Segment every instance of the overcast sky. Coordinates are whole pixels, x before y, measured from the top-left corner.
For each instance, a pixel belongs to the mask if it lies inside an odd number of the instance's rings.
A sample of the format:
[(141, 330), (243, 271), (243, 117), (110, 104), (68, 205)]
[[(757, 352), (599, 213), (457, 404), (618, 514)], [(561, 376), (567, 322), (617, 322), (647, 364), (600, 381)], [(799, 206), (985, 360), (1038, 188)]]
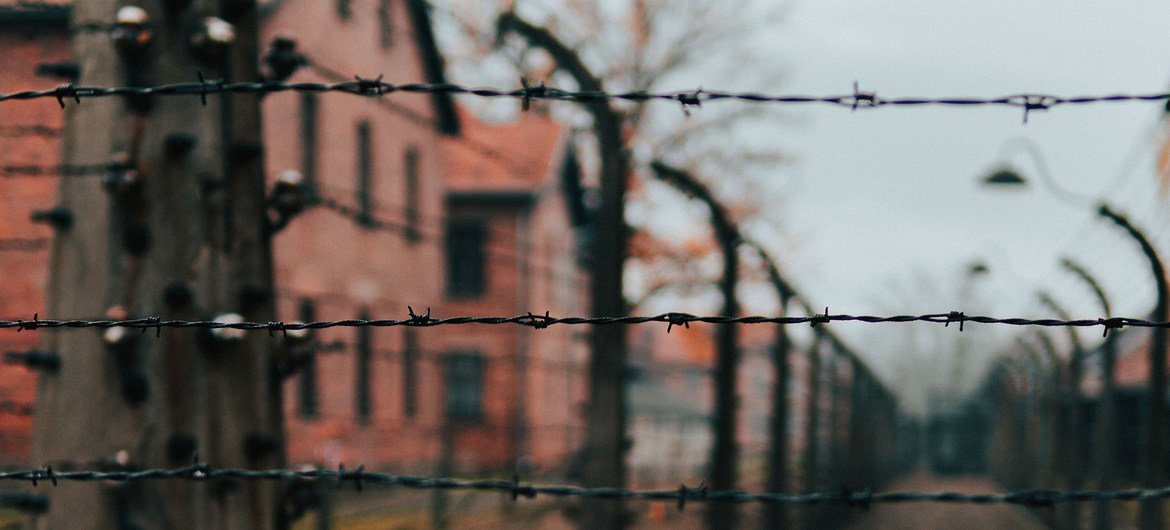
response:
[[(1162, 106), (1151, 102), (1058, 108), (1031, 114), (1025, 126), (1021, 112), (1008, 108), (883, 108), (854, 112), (831, 107), (800, 107), (798, 124), (778, 128), (778, 139), (796, 160), (786, 170), (796, 182), (783, 219), (800, 244), (788, 266), (808, 292), (837, 312), (886, 311), (924, 312), (963, 308), (958, 300), (944, 307), (923, 306), (940, 298), (895, 288), (892, 282), (907, 286), (917, 270), (934, 277), (944, 292), (958, 293), (956, 282), (966, 264), (975, 258), (987, 261), (993, 271), (974, 290), (987, 310), (1039, 317), (1034, 291), (1049, 288), (1077, 317), (1101, 316), (1088, 291), (1056, 266), (1065, 253), (1085, 263), (1106, 285), (1120, 313), (1142, 317), (1152, 305), (1150, 274), (1135, 245), (1117, 229), (1093, 217), (1085, 207), (1066, 206), (1038, 185), (1015, 192), (977, 187), (977, 178), (1003, 161), (1000, 148), (1015, 136), (1036, 142), (1060, 184), (1087, 195), (1106, 196), (1158, 239), (1163, 250), (1170, 249), (1170, 229), (1158, 203), (1154, 163), (1162, 132)], [(1027, 92), (1069, 96), (1163, 91), (1170, 80), (1170, 6), (1165, 2), (995, 1), (966, 3), (908, 0), (875, 3), (838, 0), (798, 0), (770, 38), (787, 76), (782, 93), (847, 94), (854, 80), (883, 96), (999, 96)], [(897, 331), (841, 324), (841, 333), (867, 341)], [(1005, 153), (1024, 174), (1036, 175), (1035, 164), (1021, 151)]]
[[(1004, 107), (891, 107), (857, 111), (827, 106), (792, 106), (789, 115), (764, 131), (792, 161), (775, 172), (787, 183), (776, 219), (783, 224), (782, 263), (813, 302), (838, 313), (943, 312), (954, 309), (1005, 316), (1053, 316), (1037, 305), (1035, 291), (1046, 288), (1077, 317), (1102, 317), (1088, 289), (1057, 267), (1059, 258), (1066, 254), (1084, 263), (1106, 285), (1118, 314), (1143, 317), (1153, 304), (1151, 276), (1136, 245), (1115, 227), (1096, 218), (1088, 208), (1065, 205), (1039, 185), (1016, 191), (979, 188), (977, 178), (1007, 161), (1034, 178), (1038, 168), (1022, 151), (1003, 150), (1004, 144), (1019, 136), (1036, 143), (1061, 185), (1084, 194), (1107, 198), (1152, 234), (1160, 246), (1170, 254), (1170, 219), (1158, 198), (1154, 163), (1163, 132), (1161, 103), (1120, 103), (1058, 108), (1032, 113), (1026, 126), (1021, 111)], [(672, 89), (750, 89), (774, 93), (832, 95), (850, 93), (853, 82), (884, 97), (994, 97), (1028, 92), (1066, 96), (1159, 92), (1170, 86), (1170, 3), (1149, 0), (1117, 2), (991, 0), (985, 2), (796, 0), (787, 3), (787, 15), (758, 43), (769, 70), (784, 72), (779, 86), (746, 85), (748, 76), (712, 76), (701, 70), (672, 77)], [(879, 373), (895, 375), (908, 364), (903, 355), (908, 325), (837, 324), (835, 328), (851, 342), (864, 345)], [(958, 300), (963, 270), (974, 260), (986, 261), (993, 272), (973, 285), (971, 303)], [(1011, 331), (979, 327), (965, 333), (973, 342), (990, 343)], [(1082, 336), (1092, 342), (1100, 331), (1087, 329)], [(947, 354), (935, 351), (909, 364)], [(933, 327), (918, 333), (955, 333)]]

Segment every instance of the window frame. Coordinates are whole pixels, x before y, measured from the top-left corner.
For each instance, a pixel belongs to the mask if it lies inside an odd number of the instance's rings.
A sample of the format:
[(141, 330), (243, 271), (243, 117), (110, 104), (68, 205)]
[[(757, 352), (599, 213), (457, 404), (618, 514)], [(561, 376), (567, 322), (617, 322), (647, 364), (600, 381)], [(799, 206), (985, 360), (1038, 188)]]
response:
[[(484, 420), (486, 387), (486, 360), (482, 354), (477, 351), (468, 350), (452, 351), (444, 357), (444, 392), (443, 415), (449, 421), (465, 423), (480, 423)], [(470, 371), (460, 375), (456, 370), (459, 363), (467, 363), (462, 369)], [(456, 395), (463, 396), (457, 401), (451, 399)]]
[(422, 196), (420, 178), (421, 156), (416, 146), (410, 146), (404, 151), (403, 158), (404, 194), (405, 200), (404, 210), (405, 228), (404, 234), (408, 242), (417, 244), (421, 239), (421, 211), (420, 204)]
[(317, 174), (319, 139), (319, 126), (320, 102), (317, 94), (303, 91), (300, 95), (300, 129), (301, 173), (304, 180), (304, 187), (306, 195), (310, 198), (316, 198), (318, 190)]
[[(449, 297), (463, 299), (471, 299), (484, 296), (488, 290), (488, 269), (487, 248), (490, 231), (488, 221), (480, 219), (458, 219), (448, 221), (445, 245), (446, 257), (446, 292)], [(470, 232), (478, 232), (475, 246), (465, 250), (460, 244), (459, 234), (464, 234)], [(480, 272), (467, 276), (462, 276), (470, 267)], [(460, 267), (456, 266), (458, 260)]]
[(415, 329), (411, 327), (403, 327), (403, 412), (405, 418), (413, 420), (418, 415), (418, 338)]
[(377, 13), (379, 36), (379, 43), (383, 49), (389, 49), (393, 47), (394, 41), (394, 32), (392, 0), (378, 0)]
[[(355, 329), (356, 334), (355, 341), (355, 415), (359, 424), (367, 425), (371, 422), (373, 407), (372, 384), (372, 374), (373, 368), (372, 364), (374, 339), (373, 334), (373, 328), (368, 326), (360, 326)], [(372, 317), (367, 309), (363, 309), (359, 315), (359, 319), (368, 320)]]
[(375, 208), (374, 187), (373, 133), (370, 121), (364, 119), (357, 122), (355, 129), (356, 165), (357, 172), (355, 190), (358, 213), (357, 222), (363, 226), (370, 227), (374, 226), (374, 214)]
[[(317, 354), (315, 350), (310, 356), (299, 376), (298, 383), (297, 413), (299, 417), (311, 419), (318, 417), (320, 413), (320, 406), (318, 386), (317, 359)], [(311, 298), (303, 298), (300, 302), (299, 317), (302, 322), (311, 322), (316, 320), (316, 302)], [(310, 331), (312, 336), (316, 332)], [(310, 336), (309, 340), (316, 340)]]

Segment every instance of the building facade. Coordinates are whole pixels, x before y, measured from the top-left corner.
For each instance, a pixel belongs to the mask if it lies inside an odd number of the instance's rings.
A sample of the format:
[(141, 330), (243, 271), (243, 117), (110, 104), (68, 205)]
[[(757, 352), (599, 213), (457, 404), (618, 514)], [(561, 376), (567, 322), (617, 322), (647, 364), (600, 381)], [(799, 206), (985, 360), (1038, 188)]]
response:
[[(528, 311), (578, 312), (584, 304), (576, 241), (580, 227), (567, 212), (573, 196), (562, 193), (563, 165), (572, 158), (571, 137), (545, 115), (535, 111), (508, 125), (487, 125), (458, 110), (449, 94), (396, 94), (379, 97), (289, 92), (265, 96), (263, 129), (269, 182), (291, 169), (303, 177), (311, 204), (276, 235), (274, 245), (279, 319), (302, 320), (356, 317), (405, 318), (410, 307), (417, 315), (522, 314)], [(433, 472), (437, 466), (466, 472), (517, 467), (563, 468), (580, 445), (585, 353), (579, 330), (492, 326), (452, 326), (440, 328), (334, 328), (315, 332), (308, 363), (285, 375), (286, 446), (290, 463), (329, 465), (363, 463), (372, 468)], [(291, 81), (351, 81), (354, 74), (398, 83), (443, 81), (443, 63), (433, 35), (427, 3), (417, 0), (343, 1), (285, 0), (263, 3), (262, 42), (289, 36), (308, 60)], [(43, 305), (51, 227), (30, 221), (33, 210), (52, 208), (56, 178), (4, 179), (0, 202), (0, 240), (35, 239), (30, 248), (0, 248), (0, 276), (9, 285), (0, 301), (1, 316), (27, 319)], [(5, 90), (42, 88), (60, 81), (34, 76), (39, 63), (69, 61), (68, 8), (31, 10), (0, 2), (0, 41), (7, 53), (0, 81)], [(51, 167), (59, 160), (59, 143), (51, 133), (0, 136), (2, 165)], [(2, 107), (0, 135), (18, 126), (55, 130), (63, 121), (54, 101)], [(0, 459), (23, 464), (29, 454), (30, 416), (0, 413)], [(34, 397), (35, 374), (20, 366), (0, 365), (0, 399), (29, 404)], [(4, 351), (27, 351), (37, 344), (35, 333), (0, 336)]]
[[(48, 250), (53, 231), (50, 225), (31, 221), (32, 212), (52, 208), (56, 194), (55, 179), (6, 170), (0, 177), (0, 275), (5, 287), (0, 299), (0, 318), (29, 318), (43, 306), (48, 270)], [(30, 10), (0, 2), (0, 45), (5, 51), (4, 65), (0, 67), (0, 84), (5, 91), (37, 89), (59, 81), (36, 75), (38, 65), (59, 63), (69, 58), (69, 43), (66, 29), (68, 10), (64, 8)], [(6, 105), (0, 108), (0, 167), (22, 166), (43, 167), (55, 165), (60, 156), (60, 128), (65, 116), (52, 100), (20, 105)], [(0, 401), (11, 405), (0, 409), (0, 463), (16, 463), (30, 452), (32, 418), (18, 410), (31, 403), (36, 387), (36, 372), (16, 364), (0, 364)], [(23, 353), (35, 348), (39, 337), (30, 333), (6, 333), (0, 336), (0, 353)]]

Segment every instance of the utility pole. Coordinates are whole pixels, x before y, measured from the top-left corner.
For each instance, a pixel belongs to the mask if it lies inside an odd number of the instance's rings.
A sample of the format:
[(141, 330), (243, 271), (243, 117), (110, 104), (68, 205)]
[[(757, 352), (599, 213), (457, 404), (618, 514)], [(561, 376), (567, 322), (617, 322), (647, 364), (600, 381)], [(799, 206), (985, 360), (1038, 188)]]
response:
[[(95, 98), (78, 103), (67, 100), (63, 164), (112, 163), (104, 179), (61, 178), (58, 205), (71, 211), (77, 222), (54, 241), (45, 314), (69, 318), (159, 316), (165, 318), (274, 320), (272, 260), (267, 212), (258, 95), (211, 95), (204, 106), (199, 97)], [(217, 466), (259, 469), (284, 465), (279, 378), (272, 367), (276, 341), (265, 334), (225, 330), (160, 330), (160, 336), (113, 327), (98, 334), (79, 330), (44, 331), (43, 343), (63, 355), (59, 372), (39, 379), (34, 458), (42, 462), (102, 462), (128, 469), (190, 465), (195, 459)], [(118, 7), (116, 0), (91, 0), (72, 4), (72, 25), (116, 22), (111, 32), (74, 32), (73, 55), (81, 69), (79, 84), (89, 86), (147, 85), (191, 81), (199, 72), (209, 80), (246, 81), (258, 80), (257, 15), (255, 2), (143, 2), (142, 7)], [(50, 528), (169, 527), (208, 528), (274, 528), (278, 523), (277, 482), (218, 480), (199, 482), (175, 480), (162, 482), (64, 484), (47, 492), (52, 496), (47, 522)]]
[[(739, 351), (738, 346), (738, 325), (724, 325), (717, 328), (716, 347), (714, 440), (710, 462), (711, 487), (716, 490), (732, 490), (737, 488), (738, 462), (737, 424)], [(687, 172), (667, 165), (660, 161), (652, 161), (651, 166), (657, 177), (707, 205), (710, 211), (711, 219), (723, 256), (723, 270), (720, 287), (724, 303), (722, 316), (733, 317), (740, 315), (737, 293), (739, 269), (738, 247), (741, 239), (737, 226), (728, 211), (713, 195), (708, 188)], [(712, 503), (706, 510), (709, 528), (735, 528), (737, 523), (737, 511), (732, 503)]]
[[(589, 221), (592, 228), (590, 275), (591, 314), (596, 317), (617, 317), (626, 315), (627, 308), (622, 287), (624, 267), (627, 251), (628, 230), (624, 215), (625, 195), (629, 169), (622, 136), (622, 116), (606, 100), (592, 100), (581, 105), (591, 115), (600, 159), (600, 204)], [(626, 482), (625, 456), (627, 451), (625, 389), (627, 354), (625, 330), (623, 326), (594, 326), (590, 330), (589, 401), (586, 413), (585, 462), (583, 480), (586, 486), (624, 486)], [(576, 52), (546, 29), (533, 25), (509, 10), (497, 20), (498, 36), (514, 33), (524, 38), (530, 45), (547, 51), (560, 69), (573, 77), (581, 91), (603, 92), (603, 82), (588, 67)], [(581, 523), (585, 528), (621, 528), (627, 524), (624, 503), (612, 500), (583, 503), (585, 513)]]

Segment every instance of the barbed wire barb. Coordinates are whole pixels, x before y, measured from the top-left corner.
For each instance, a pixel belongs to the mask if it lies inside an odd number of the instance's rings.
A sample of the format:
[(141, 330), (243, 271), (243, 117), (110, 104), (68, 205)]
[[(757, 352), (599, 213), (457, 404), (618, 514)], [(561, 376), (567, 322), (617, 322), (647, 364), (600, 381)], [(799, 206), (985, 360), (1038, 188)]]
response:
[(26, 482), (34, 486), (46, 480), (56, 486), (61, 482), (180, 480), (201, 481), (224, 479), (248, 481), (308, 481), (353, 482), (359, 490), (367, 484), (422, 490), (458, 490), (505, 493), (515, 498), (568, 497), (608, 500), (645, 501), (675, 501), (681, 511), (688, 502), (748, 504), (825, 505), (842, 505), (866, 510), (873, 504), (890, 503), (1011, 504), (1032, 507), (1048, 507), (1065, 503), (1109, 501), (1141, 501), (1170, 498), (1170, 488), (1106, 490), (1054, 490), (1040, 489), (993, 493), (928, 492), (910, 491), (873, 493), (869, 488), (798, 494), (728, 490), (709, 490), (704, 483), (694, 489), (681, 484), (678, 489), (655, 490), (526, 483), (515, 474), (509, 479), (478, 479), (401, 475), (366, 471), (364, 465), (351, 469), (341, 465), (335, 470), (317, 468), (306, 470), (278, 469), (256, 470), (214, 467), (197, 461), (189, 466), (169, 469), (115, 470), (55, 470), (50, 466), (0, 472), (0, 480)]

